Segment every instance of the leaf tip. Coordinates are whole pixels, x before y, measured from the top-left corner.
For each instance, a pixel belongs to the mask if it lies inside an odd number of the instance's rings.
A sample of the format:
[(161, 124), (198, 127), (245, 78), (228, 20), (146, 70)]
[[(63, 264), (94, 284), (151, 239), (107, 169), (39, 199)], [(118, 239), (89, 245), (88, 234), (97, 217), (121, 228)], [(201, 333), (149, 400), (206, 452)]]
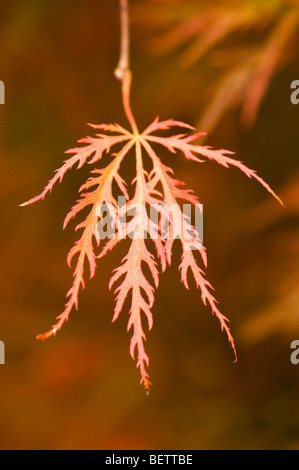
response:
[(42, 334), (37, 335), (36, 338), (36, 339), (44, 341), (45, 340), (49, 338), (53, 335), (55, 335), (56, 331), (55, 332), (51, 330), (49, 332)]

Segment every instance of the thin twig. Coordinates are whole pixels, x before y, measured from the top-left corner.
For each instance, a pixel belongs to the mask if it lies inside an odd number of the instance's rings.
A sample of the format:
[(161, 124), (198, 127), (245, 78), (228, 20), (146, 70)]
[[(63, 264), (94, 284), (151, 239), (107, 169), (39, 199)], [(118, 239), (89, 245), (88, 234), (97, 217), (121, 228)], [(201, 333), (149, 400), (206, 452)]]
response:
[(115, 75), (119, 80), (123, 80), (125, 74), (130, 70), (129, 61), (129, 46), (130, 42), (129, 29), (128, 6), (127, 0), (120, 0), (120, 10), (121, 32), (120, 57), (118, 65), (115, 71)]
[(120, 53), (120, 57), (118, 65), (115, 71), (115, 75), (117, 79), (121, 81), (122, 85), (122, 94), (124, 110), (132, 128), (133, 132), (135, 135), (139, 134), (137, 126), (131, 109), (130, 100), (130, 92), (131, 82), (132, 76), (130, 68), (129, 55), (129, 46), (130, 42), (129, 27), (128, 0), (120, 0), (120, 19), (121, 29), (120, 33), (121, 39)]

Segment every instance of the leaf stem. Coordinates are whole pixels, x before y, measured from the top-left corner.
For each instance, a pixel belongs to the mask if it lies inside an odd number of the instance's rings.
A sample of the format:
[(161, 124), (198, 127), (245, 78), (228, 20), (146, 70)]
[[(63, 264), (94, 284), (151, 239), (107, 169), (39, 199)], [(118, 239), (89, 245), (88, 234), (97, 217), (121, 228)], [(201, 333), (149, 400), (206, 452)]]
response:
[(130, 68), (129, 53), (129, 46), (130, 42), (129, 27), (128, 0), (120, 0), (120, 19), (121, 29), (120, 33), (121, 37), (120, 56), (119, 62), (117, 67), (114, 73), (117, 79), (121, 81), (122, 85), (122, 95), (124, 110), (130, 124), (135, 135), (139, 134), (139, 133), (135, 119), (133, 115), (130, 103), (130, 89), (131, 85), (132, 75)]

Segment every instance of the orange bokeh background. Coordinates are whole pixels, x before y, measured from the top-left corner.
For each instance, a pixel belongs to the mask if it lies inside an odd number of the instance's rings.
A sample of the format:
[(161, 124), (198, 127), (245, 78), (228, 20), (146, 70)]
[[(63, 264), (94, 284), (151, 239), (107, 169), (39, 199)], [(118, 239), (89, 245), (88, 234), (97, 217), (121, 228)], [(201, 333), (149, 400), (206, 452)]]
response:
[[(146, 347), (150, 357), (151, 394), (148, 398), (139, 384), (139, 374), (129, 354), (130, 335), (126, 331), (128, 312), (124, 311), (117, 323), (111, 324), (115, 296), (108, 289), (109, 278), (125, 254), (125, 246), (118, 247), (98, 264), (98, 272), (81, 293), (79, 311), (73, 311), (70, 320), (56, 337), (45, 342), (36, 341), (36, 335), (47, 330), (61, 311), (73, 276), (65, 261), (67, 253), (76, 239), (74, 224), (62, 231), (64, 216), (77, 198), (78, 189), (88, 176), (89, 168), (70, 172), (45, 201), (21, 209), (19, 204), (39, 193), (64, 158), (63, 152), (83, 136), (92, 134), (86, 123), (126, 123), (121, 103), (120, 87), (113, 74), (119, 55), (119, 20), (117, 0), (57, 1), (47, 2), (23, 1), (2, 2), (0, 9), (0, 78), (5, 83), (6, 103), (0, 106), (1, 202), (2, 219), (0, 277), (1, 304), (0, 337), (6, 345), (6, 364), (0, 366), (0, 449), (274, 449), (299, 447), (299, 367), (290, 363), (290, 343), (299, 337), (299, 208), (298, 137), (299, 107), (290, 103), (290, 83), (299, 77), (298, 63), (291, 62), (273, 78), (261, 105), (255, 125), (249, 129), (242, 127), (236, 108), (226, 112), (205, 142), (210, 145), (235, 151), (237, 157), (259, 173), (285, 201), (285, 210), (256, 183), (234, 169), (228, 170), (211, 163), (201, 164), (183, 160), (182, 156), (160, 155), (198, 196), (204, 207), (204, 240), (209, 260), (207, 277), (215, 287), (221, 310), (230, 320), (240, 360), (233, 365), (233, 353), (217, 321), (203, 305), (194, 284), (189, 292), (181, 285), (178, 269), (180, 254), (177, 244), (172, 267), (162, 275), (153, 310), (154, 327), (147, 335)], [(149, 52), (147, 38), (157, 32), (149, 19), (145, 32), (134, 14), (139, 2), (132, 0), (132, 105), (140, 128), (147, 126), (158, 114), (162, 120), (171, 118), (197, 125), (203, 101), (208, 99), (200, 84), (201, 64), (181, 69), (174, 53), (158, 56)], [(148, 8), (159, 18), (160, 2), (148, 1)], [(162, 2), (174, 10), (177, 2)]]

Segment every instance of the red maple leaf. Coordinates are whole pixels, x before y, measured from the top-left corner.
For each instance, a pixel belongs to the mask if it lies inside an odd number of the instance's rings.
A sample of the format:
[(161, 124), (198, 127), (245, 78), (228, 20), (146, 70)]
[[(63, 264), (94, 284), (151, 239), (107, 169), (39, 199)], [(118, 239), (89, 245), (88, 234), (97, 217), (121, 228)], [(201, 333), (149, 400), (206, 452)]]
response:
[[(188, 288), (187, 272), (192, 273), (205, 305), (209, 304), (214, 315), (219, 319), (221, 327), (226, 333), (236, 356), (235, 344), (227, 323), (227, 319), (218, 309), (211, 284), (206, 280), (204, 271), (199, 267), (195, 254), (199, 253), (204, 265), (207, 265), (206, 251), (200, 238), (200, 230), (192, 224), (191, 216), (182, 211), (178, 201), (187, 203), (193, 207), (201, 208), (198, 200), (191, 190), (181, 189), (184, 183), (174, 178), (172, 169), (165, 166), (161, 161), (152, 144), (158, 144), (168, 149), (172, 154), (181, 153), (188, 159), (201, 163), (209, 159), (227, 168), (233, 166), (237, 167), (249, 177), (257, 180), (280, 202), (279, 198), (265, 182), (252, 170), (239, 161), (231, 158), (232, 152), (225, 150), (215, 150), (207, 146), (197, 145), (193, 143), (205, 134), (195, 133), (190, 135), (185, 133), (193, 129), (190, 125), (172, 120), (161, 121), (157, 118), (140, 134), (130, 106), (130, 95), (131, 75), (128, 58), (128, 21), (127, 0), (120, 0), (122, 33), (121, 55), (118, 67), (115, 74), (122, 83), (122, 93), (124, 109), (132, 130), (127, 130), (117, 124), (91, 125), (101, 132), (94, 137), (86, 137), (78, 142), (86, 145), (66, 151), (71, 156), (55, 174), (40, 194), (21, 205), (25, 206), (43, 199), (50, 192), (57, 181), (61, 182), (66, 172), (74, 166), (81, 168), (85, 163), (94, 164), (101, 160), (103, 154), (110, 154), (111, 160), (107, 167), (93, 170), (92, 175), (80, 189), (81, 197), (67, 215), (64, 226), (88, 205), (91, 209), (85, 220), (77, 225), (76, 230), (83, 230), (79, 239), (71, 249), (67, 258), (69, 266), (77, 255), (73, 284), (67, 294), (67, 302), (63, 311), (57, 318), (56, 322), (48, 332), (38, 336), (39, 339), (46, 339), (55, 334), (68, 319), (73, 307), (78, 308), (78, 295), (81, 287), (84, 288), (84, 262), (88, 260), (91, 278), (95, 275), (97, 258), (101, 258), (114, 248), (123, 238), (128, 237), (132, 240), (127, 254), (119, 267), (115, 269), (110, 281), (110, 289), (116, 282), (116, 302), (113, 321), (117, 319), (123, 309), (126, 298), (131, 294), (131, 306), (129, 314), (128, 330), (133, 330), (129, 352), (134, 360), (137, 351), (137, 363), (141, 376), (141, 382), (148, 392), (150, 385), (147, 369), (150, 361), (144, 349), (145, 334), (142, 324), (142, 312), (147, 320), (148, 328), (152, 329), (153, 321), (151, 309), (154, 302), (154, 294), (159, 282), (158, 262), (162, 272), (171, 264), (173, 244), (175, 239), (179, 238), (182, 246), (182, 258), (179, 268), (183, 284)], [(135, 150), (136, 164), (136, 176), (130, 184), (135, 186), (134, 196), (130, 200), (126, 189), (127, 184), (120, 175), (119, 171), (130, 149)], [(112, 230), (107, 241), (105, 236), (101, 236), (99, 225), (103, 219), (103, 207), (105, 207), (111, 219)], [(184, 133), (165, 136), (154, 134), (159, 131), (166, 131), (174, 127), (182, 128)], [(150, 253), (147, 244), (147, 238), (153, 239), (156, 253)], [(152, 169), (149, 174), (144, 168), (144, 158), (149, 158)], [(147, 279), (142, 268), (144, 264), (149, 268), (153, 282)], [(127, 203), (123, 204), (116, 200), (115, 187)], [(148, 214), (148, 207), (153, 208), (157, 217)], [(116, 153), (112, 153), (114, 146), (123, 147)]]
[[(73, 306), (78, 307), (78, 296), (80, 287), (84, 288), (84, 262), (88, 260), (91, 278), (96, 272), (96, 258), (101, 258), (126, 236), (130, 236), (132, 240), (129, 250), (122, 263), (115, 271), (110, 282), (110, 287), (120, 281), (116, 291), (117, 295), (113, 321), (117, 319), (129, 294), (132, 300), (128, 325), (128, 330), (133, 329), (129, 354), (134, 358), (137, 350), (137, 366), (140, 370), (141, 381), (147, 390), (150, 385), (146, 368), (150, 362), (144, 348), (145, 335), (142, 325), (142, 312), (147, 317), (148, 329), (152, 329), (153, 321), (151, 310), (154, 302), (154, 292), (159, 282), (158, 259), (162, 271), (171, 263), (173, 243), (176, 238), (180, 238), (182, 249), (182, 260), (179, 267), (183, 284), (188, 288), (187, 274), (190, 270), (200, 291), (203, 302), (210, 305), (212, 312), (219, 320), (222, 328), (226, 333), (236, 355), (234, 341), (227, 323), (227, 319), (218, 309), (216, 300), (211, 292), (212, 287), (205, 277), (204, 272), (199, 266), (194, 253), (199, 252), (205, 267), (207, 263), (206, 253), (198, 233), (191, 220), (182, 210), (178, 200), (199, 207), (199, 201), (192, 191), (180, 188), (184, 184), (172, 176), (172, 170), (164, 165), (153, 148), (152, 143), (160, 144), (174, 154), (180, 152), (188, 159), (198, 162), (212, 160), (225, 167), (236, 166), (249, 177), (257, 180), (280, 202), (280, 200), (272, 190), (254, 171), (249, 169), (241, 162), (231, 158), (232, 152), (225, 150), (215, 150), (206, 146), (195, 145), (194, 141), (203, 135), (196, 133), (191, 135), (179, 134), (163, 137), (155, 135), (156, 131), (167, 130), (173, 127), (192, 129), (188, 124), (172, 120), (159, 122), (158, 117), (143, 133), (131, 132), (116, 124), (100, 125), (92, 125), (103, 132), (93, 138), (89, 137), (78, 141), (87, 145), (66, 151), (73, 155), (56, 173), (40, 195), (21, 205), (28, 205), (44, 198), (58, 180), (62, 180), (66, 172), (76, 164), (81, 168), (84, 163), (97, 163), (102, 157), (104, 152), (109, 153), (112, 158), (108, 166), (99, 170), (93, 170), (93, 175), (80, 189), (81, 197), (66, 217), (64, 226), (83, 209), (90, 205), (90, 211), (86, 219), (75, 228), (83, 230), (82, 235), (69, 252), (68, 263), (77, 255), (73, 285), (67, 294), (68, 300), (62, 313), (58, 316), (57, 321), (47, 333), (37, 336), (41, 339), (45, 339), (55, 334), (68, 319)], [(120, 167), (131, 148), (135, 149), (136, 163), (136, 176), (131, 184), (135, 185), (134, 197), (129, 201), (126, 184), (119, 173)], [(101, 219), (101, 208), (104, 204), (111, 210), (115, 230), (97, 255), (96, 251), (103, 243), (99, 236), (98, 225)], [(120, 207), (113, 193), (114, 181), (127, 201), (125, 205)], [(147, 210), (148, 206), (155, 207), (159, 213), (159, 221), (151, 220)], [(145, 277), (142, 267), (142, 262), (147, 265), (152, 275), (154, 285)], [(155, 244), (156, 252), (151, 254), (146, 243), (146, 237), (152, 238)], [(144, 168), (144, 160), (147, 156), (151, 160), (152, 170), (148, 175)], [(119, 143), (124, 146), (117, 154), (111, 154), (112, 148)], [(127, 222), (122, 222), (123, 218), (129, 213), (134, 216)], [(157, 190), (158, 184), (162, 189), (162, 193)]]

